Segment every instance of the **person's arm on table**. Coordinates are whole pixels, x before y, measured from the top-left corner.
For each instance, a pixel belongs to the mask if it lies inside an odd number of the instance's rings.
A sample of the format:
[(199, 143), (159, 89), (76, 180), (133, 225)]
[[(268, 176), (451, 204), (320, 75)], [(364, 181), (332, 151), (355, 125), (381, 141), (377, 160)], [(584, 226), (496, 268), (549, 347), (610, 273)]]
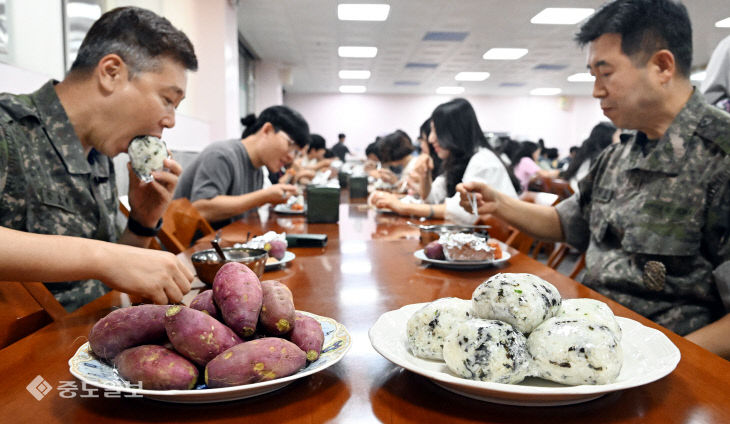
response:
[(476, 196), (478, 213), (481, 215), (492, 214), (506, 221), (521, 231), (531, 236), (542, 240), (553, 241), (564, 241), (565, 237), (562, 228), (556, 209), (551, 206), (546, 206), (525, 202), (511, 197), (497, 191), (482, 182), (467, 182), (456, 185), (456, 189), (461, 195), (461, 206), (471, 213), (471, 207), (467, 193), (472, 193)]
[(192, 203), (204, 218), (210, 222), (218, 222), (243, 213), (251, 209), (258, 207), (267, 203), (276, 204), (286, 202), (290, 196), (296, 195), (297, 191), (295, 185), (285, 184), (274, 184), (269, 187), (246, 194), (233, 196), (225, 195), (219, 195), (209, 199), (200, 199), (196, 200)]
[(726, 359), (730, 360), (730, 327), (730, 314), (728, 314), (716, 321), (685, 336), (685, 338), (702, 347)]
[(437, 219), (444, 219), (446, 208), (446, 204), (427, 204), (405, 203), (401, 201), (398, 196), (392, 193), (381, 191), (377, 191), (372, 194), (371, 201), (373, 205), (380, 209), (389, 209), (400, 215), (407, 216), (413, 216)]
[(76, 237), (27, 233), (6, 228), (0, 226), (0, 280), (15, 281), (35, 281), (52, 282), (97, 279), (114, 289), (148, 299), (158, 304), (176, 303), (181, 301), (184, 294), (188, 292), (193, 278), (192, 272), (171, 253)]

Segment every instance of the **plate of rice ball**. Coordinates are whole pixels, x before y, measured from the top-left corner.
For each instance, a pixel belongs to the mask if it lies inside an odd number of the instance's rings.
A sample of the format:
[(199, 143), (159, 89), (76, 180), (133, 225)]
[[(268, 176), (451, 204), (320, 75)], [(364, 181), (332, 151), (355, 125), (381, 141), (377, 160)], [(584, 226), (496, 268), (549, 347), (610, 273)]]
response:
[(680, 351), (664, 334), (628, 318), (616, 317), (606, 303), (593, 299), (562, 299), (557, 289), (550, 283), (532, 274), (518, 273), (499, 273), (486, 280), (475, 289), (471, 299), (441, 298), (429, 303), (413, 304), (382, 314), (368, 333), (374, 349), (393, 363), (428, 378), (446, 390), (475, 399), (503, 404), (527, 406), (554, 406), (585, 402), (615, 391), (640, 386), (660, 379), (673, 371), (680, 360)]

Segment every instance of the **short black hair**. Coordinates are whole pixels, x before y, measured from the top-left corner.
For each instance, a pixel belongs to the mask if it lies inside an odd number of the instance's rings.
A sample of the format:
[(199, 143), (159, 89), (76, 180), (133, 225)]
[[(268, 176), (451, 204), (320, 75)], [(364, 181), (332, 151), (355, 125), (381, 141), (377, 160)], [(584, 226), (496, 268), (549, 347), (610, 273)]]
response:
[(371, 143), (366, 147), (365, 152), (366, 156), (370, 156), (368, 155), (373, 154), (380, 160), (381, 160), (381, 155), (380, 150), (381, 142), (382, 138), (378, 137), (375, 141)]
[(338, 135), (338, 139), (342, 139), (346, 137), (347, 136), (343, 133), (339, 133)]
[(570, 153), (578, 152), (579, 148), (578, 146), (571, 146), (569, 150)]
[(250, 114), (241, 119), (241, 123), (246, 127), (243, 132), (241, 138), (245, 138), (255, 133), (262, 128), (265, 123), (270, 123), (276, 131), (283, 131), (289, 135), (301, 149), (310, 143), (310, 138), (309, 127), (307, 122), (300, 113), (286, 106), (280, 105), (265, 108), (261, 113), (258, 118), (254, 114)]
[(614, 0), (604, 5), (582, 25), (575, 38), (579, 45), (584, 46), (607, 33), (616, 33), (621, 35), (621, 48), (623, 53), (630, 57), (635, 64), (644, 66), (654, 53), (662, 49), (667, 49), (674, 55), (677, 66), (678, 73), (686, 78), (689, 77), (692, 59), (692, 30), (688, 12), (683, 4), (675, 0)]
[(406, 133), (401, 130), (396, 130), (396, 131), (385, 136), (380, 140), (379, 153), (378, 157), (384, 162), (391, 162), (403, 159), (405, 157), (410, 155), (414, 151), (414, 147), (410, 138)]
[(320, 135), (318, 134), (310, 134), (310, 141), (309, 146), (307, 151), (326, 149), (326, 142), (324, 138)]
[(120, 7), (106, 12), (91, 26), (80, 47), (76, 58), (69, 73), (86, 73), (95, 68), (101, 59), (108, 54), (118, 54), (128, 67), (130, 79), (140, 72), (159, 70), (162, 58), (169, 58), (179, 63), (189, 70), (196, 71), (198, 64), (193, 45), (185, 34), (176, 28), (165, 18), (145, 9), (134, 7)]

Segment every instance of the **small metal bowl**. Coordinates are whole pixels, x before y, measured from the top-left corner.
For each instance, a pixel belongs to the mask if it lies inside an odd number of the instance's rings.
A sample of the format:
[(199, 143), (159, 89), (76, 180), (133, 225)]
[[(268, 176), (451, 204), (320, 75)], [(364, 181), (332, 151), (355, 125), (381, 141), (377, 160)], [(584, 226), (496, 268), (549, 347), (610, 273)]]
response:
[(222, 263), (220, 258), (213, 248), (196, 252), (192, 254), (191, 259), (199, 279), (205, 284), (212, 285), (216, 274), (223, 264), (229, 262), (236, 262), (241, 263), (249, 267), (260, 279), (263, 275), (268, 255), (266, 251), (262, 249), (255, 249), (243, 247), (228, 247), (223, 249), (226, 260)]

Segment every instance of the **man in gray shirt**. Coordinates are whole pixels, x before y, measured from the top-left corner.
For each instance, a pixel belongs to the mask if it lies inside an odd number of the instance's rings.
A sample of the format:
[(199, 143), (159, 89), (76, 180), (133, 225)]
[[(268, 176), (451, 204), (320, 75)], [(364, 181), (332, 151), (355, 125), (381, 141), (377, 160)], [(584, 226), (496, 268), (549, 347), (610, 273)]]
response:
[(175, 193), (175, 198), (187, 197), (201, 214), (215, 228), (219, 228), (244, 217), (252, 210), (267, 203), (275, 204), (284, 202), (292, 195), (296, 193), (296, 187), (288, 184), (277, 184), (265, 187), (263, 165), (271, 172), (275, 172), (291, 164), (297, 152), (309, 142), (309, 125), (299, 113), (285, 106), (273, 106), (264, 110), (258, 118), (251, 114), (241, 120), (246, 127), (241, 140), (236, 139), (216, 142), (206, 147), (182, 175)]

